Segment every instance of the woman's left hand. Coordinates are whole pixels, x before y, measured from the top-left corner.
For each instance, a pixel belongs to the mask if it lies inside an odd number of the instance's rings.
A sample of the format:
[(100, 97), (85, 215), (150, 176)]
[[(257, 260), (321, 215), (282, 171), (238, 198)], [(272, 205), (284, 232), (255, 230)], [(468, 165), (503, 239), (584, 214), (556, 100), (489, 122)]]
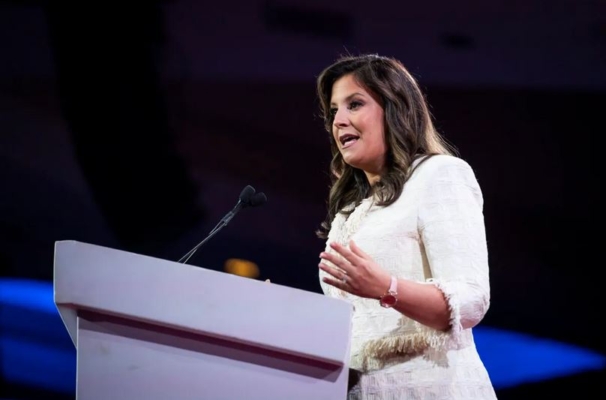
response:
[[(381, 296), (389, 289), (391, 277), (389, 273), (381, 267), (367, 254), (360, 249), (353, 241), (350, 241), (349, 249), (337, 243), (331, 243), (330, 246), (335, 252), (342, 256), (342, 258), (335, 254), (324, 252), (320, 254), (321, 261), (319, 265), (320, 269), (326, 272), (330, 276), (322, 278), (324, 282), (350, 293), (361, 297), (378, 299)], [(325, 263), (324, 260), (329, 261), (335, 265), (338, 269)]]

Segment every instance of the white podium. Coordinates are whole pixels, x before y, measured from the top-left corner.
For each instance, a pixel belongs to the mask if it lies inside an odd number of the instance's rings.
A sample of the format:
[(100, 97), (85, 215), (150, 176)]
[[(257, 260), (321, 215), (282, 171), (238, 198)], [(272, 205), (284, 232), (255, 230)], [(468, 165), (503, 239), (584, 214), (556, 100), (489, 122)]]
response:
[(294, 400), (346, 399), (347, 388), (352, 307), (349, 303), (314, 293), (184, 264), (75, 241), (59, 241), (55, 243), (54, 277), (54, 301), (77, 350), (76, 396), (78, 400), (168, 400), (191, 399), (227, 400)]

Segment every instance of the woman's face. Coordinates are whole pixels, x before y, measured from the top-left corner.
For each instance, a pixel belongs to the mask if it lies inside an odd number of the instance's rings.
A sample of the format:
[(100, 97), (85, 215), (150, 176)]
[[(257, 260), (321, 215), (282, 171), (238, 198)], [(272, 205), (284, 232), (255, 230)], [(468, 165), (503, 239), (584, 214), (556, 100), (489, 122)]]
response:
[(371, 184), (375, 183), (382, 173), (385, 161), (386, 148), (384, 130), (384, 111), (382, 107), (372, 94), (357, 83), (352, 75), (345, 75), (334, 82), (331, 95), (331, 112), (333, 116), (332, 133), (345, 162), (351, 166), (364, 171)]

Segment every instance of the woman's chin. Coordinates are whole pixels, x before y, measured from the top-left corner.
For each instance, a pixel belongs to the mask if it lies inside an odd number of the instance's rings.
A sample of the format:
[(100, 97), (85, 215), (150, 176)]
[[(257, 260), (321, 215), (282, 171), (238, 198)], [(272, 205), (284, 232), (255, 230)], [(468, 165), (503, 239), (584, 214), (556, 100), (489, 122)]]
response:
[(350, 154), (343, 154), (342, 152), (343, 159), (345, 163), (354, 168), (356, 168), (361, 169), (361, 162), (358, 158), (354, 157)]

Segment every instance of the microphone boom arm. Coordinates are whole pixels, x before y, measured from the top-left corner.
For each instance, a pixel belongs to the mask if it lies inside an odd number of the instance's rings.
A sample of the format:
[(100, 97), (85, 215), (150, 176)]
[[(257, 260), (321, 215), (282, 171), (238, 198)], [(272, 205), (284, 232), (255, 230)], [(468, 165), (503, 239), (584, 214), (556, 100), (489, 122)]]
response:
[(221, 220), (211, 231), (208, 236), (178, 260), (179, 263), (187, 263), (187, 262), (201, 246), (228, 224), (240, 210), (246, 207), (257, 207), (267, 202), (267, 197), (263, 192), (255, 193), (256, 191), (252, 186), (248, 185), (241, 192), (238, 202), (233, 209), (224, 216)]
[(199, 248), (229, 223), (238, 212), (242, 209), (243, 205), (242, 201), (238, 201), (236, 205), (229, 213), (225, 215), (222, 219), (211, 231), (205, 239), (198, 244), (187, 253), (178, 260), (179, 263), (187, 263), (187, 262)]

